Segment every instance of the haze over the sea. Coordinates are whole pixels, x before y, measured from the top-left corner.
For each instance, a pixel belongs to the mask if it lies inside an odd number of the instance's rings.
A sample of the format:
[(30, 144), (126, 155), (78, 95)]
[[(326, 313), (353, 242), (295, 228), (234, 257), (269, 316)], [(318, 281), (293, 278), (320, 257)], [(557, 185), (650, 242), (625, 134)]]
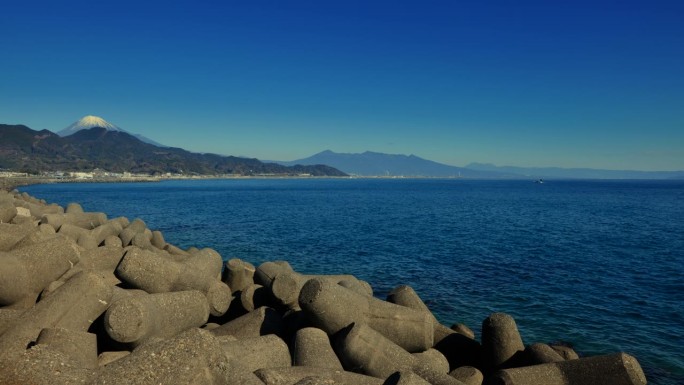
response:
[(4, 2), (0, 18), (0, 123), (25, 124), (34, 129), (62, 130), (84, 115), (97, 115), (124, 129), (169, 145), (194, 151), (284, 160), (300, 159), (326, 149), (351, 153), (373, 151), (395, 154), (412, 154), (454, 166), (480, 161), (500, 165), (578, 167), (667, 171), (684, 169), (684, 2), (604, 1), (498, 1), (476, 2), (447, 1), (217, 2), (213, 1), (135, 2), (52, 1)]

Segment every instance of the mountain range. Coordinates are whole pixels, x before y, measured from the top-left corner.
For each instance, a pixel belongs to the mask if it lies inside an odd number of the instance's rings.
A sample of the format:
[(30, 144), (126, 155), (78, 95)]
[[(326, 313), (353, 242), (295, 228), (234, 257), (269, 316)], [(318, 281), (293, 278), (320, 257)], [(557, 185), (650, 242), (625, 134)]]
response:
[(496, 166), (492, 164), (474, 163), (470, 163), (465, 167), (474, 170), (498, 172), (509, 174), (519, 175), (523, 177), (539, 178), (574, 179), (684, 179), (684, 171), (648, 171), (626, 170), (613, 170), (582, 168), (539, 167)]
[(414, 155), (386, 154), (368, 151), (361, 153), (338, 153), (327, 150), (306, 158), (290, 161), (268, 161), (286, 165), (297, 165), (326, 164), (351, 175), (366, 176), (442, 177), (486, 178), (531, 179), (667, 179), (684, 179), (684, 171), (643, 171), (548, 167), (544, 168), (530, 168), (507, 166), (496, 166), (491, 164), (471, 163), (464, 167), (452, 166), (424, 159)]
[(209, 154), (193, 153), (180, 148), (162, 147), (147, 143), (124, 131), (103, 127), (82, 128), (67, 136), (62, 137), (48, 130), (35, 131), (24, 125), (12, 125), (0, 124), (0, 169), (4, 169), (34, 173), (45, 171), (91, 171), (97, 168), (111, 172), (125, 172), (155, 174), (164, 173), (174, 173), (210, 175), (225, 174), (253, 175), (262, 174), (294, 175), (307, 174), (318, 176), (342, 176), (346, 175), (338, 170), (325, 165), (314, 165), (287, 167), (282, 165), (265, 163), (255, 159)]
[(447, 165), (424, 159), (414, 155), (387, 154), (368, 151), (361, 153), (337, 153), (330, 150), (326, 150), (309, 157), (292, 161), (273, 161), (286, 166), (320, 164), (330, 165), (351, 175), (364, 176), (392, 176), (415, 177), (453, 177), (476, 178), (500, 178), (515, 177), (515, 175), (509, 175), (503, 172), (491, 171), (484, 171)]
[(164, 146), (141, 135), (131, 133), (96, 116), (87, 115), (56, 134), (48, 130), (36, 131), (25, 126), (0, 124), (0, 169), (31, 172), (46, 171), (86, 171), (98, 168), (109, 172), (158, 173), (178, 173), (207, 175), (226, 174), (252, 175), (259, 174), (275, 174), (286, 175), (309, 174), (317, 176), (343, 176), (347, 175), (397, 177), (456, 177), (486, 179), (517, 179), (521, 178), (552, 179), (684, 179), (684, 171), (644, 171), (546, 167), (531, 168), (475, 163), (460, 167), (443, 164), (412, 155), (388, 154), (368, 151), (361, 153), (338, 153), (326, 150), (306, 158), (290, 161), (261, 161), (257, 159), (213, 154), (192, 153), (183, 149)]

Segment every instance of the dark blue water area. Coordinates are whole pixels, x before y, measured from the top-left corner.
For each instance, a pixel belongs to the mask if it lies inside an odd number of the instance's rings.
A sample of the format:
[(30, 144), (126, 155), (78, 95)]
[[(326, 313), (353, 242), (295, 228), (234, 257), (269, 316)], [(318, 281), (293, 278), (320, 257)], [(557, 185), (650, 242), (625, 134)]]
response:
[(181, 247), (213, 247), (226, 259), (237, 257), (257, 264), (270, 260), (287, 260), (299, 273), (351, 273), (371, 283), (380, 298), (400, 284), (410, 284), (445, 325), (463, 322), (478, 334), (482, 320), (495, 311), (514, 315), (525, 344), (562, 341), (572, 344), (581, 354), (592, 355), (624, 351), (638, 357), (651, 384), (684, 384), (684, 181), (551, 181), (541, 184), (524, 181), (487, 181), (416, 179), (232, 179), (149, 183), (92, 184), (82, 183), (27, 186), (19, 190), (61, 205), (79, 201), (86, 211), (103, 211), (109, 215), (143, 219), (151, 229), (162, 231), (167, 241)]

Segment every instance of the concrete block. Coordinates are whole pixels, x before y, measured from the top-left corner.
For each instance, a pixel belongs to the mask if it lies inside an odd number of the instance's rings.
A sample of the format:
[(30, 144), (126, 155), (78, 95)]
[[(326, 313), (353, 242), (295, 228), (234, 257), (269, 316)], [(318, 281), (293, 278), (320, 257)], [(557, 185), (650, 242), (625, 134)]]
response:
[(343, 370), (342, 364), (332, 348), (328, 335), (321, 329), (310, 327), (298, 329), (295, 335), (292, 349), (293, 365), (300, 366), (307, 366), (332, 369), (337, 370)]
[(324, 279), (315, 278), (308, 281), (302, 289), (299, 298), (299, 303), (303, 311), (307, 313), (314, 325), (332, 335), (355, 322), (365, 323), (411, 353), (426, 350), (432, 346), (433, 338), (433, 320), (425, 313), (370, 297), (364, 296)]
[(0, 384), (9, 385), (62, 385), (87, 384), (97, 375), (95, 370), (76, 366), (72, 358), (45, 345), (36, 345), (16, 356), (8, 357), (9, 356), (0, 357)]
[(172, 255), (180, 256), (184, 256), (186, 257), (191, 255), (184, 250), (183, 250), (171, 244), (167, 243), (165, 247), (164, 246), (164, 250), (168, 252)]
[(148, 339), (155, 337), (168, 338), (188, 329), (200, 327), (207, 322), (209, 315), (209, 307), (205, 296), (200, 291), (179, 291), (175, 292), (131, 296), (112, 303), (106, 312), (104, 320), (105, 328), (110, 337), (116, 341), (137, 345), (145, 343)]
[(555, 362), (564, 361), (564, 358), (549, 346), (549, 345), (541, 343), (536, 343), (526, 347), (524, 353), (524, 358), (527, 365), (532, 365)]
[(475, 367), (469, 366), (463, 366), (450, 371), (449, 375), (457, 379), (467, 385), (482, 385), (484, 377), (481, 371)]
[(223, 315), (227, 311), (232, 299), (231, 290), (226, 284), (214, 277), (207, 276), (205, 272), (193, 268), (191, 264), (182, 263), (171, 261), (156, 253), (131, 246), (127, 251), (116, 270), (117, 276), (124, 281), (133, 286), (144, 290), (150, 293), (160, 293), (173, 291), (198, 290), (205, 294), (209, 303), (211, 314), (215, 316)]
[(63, 214), (64, 210), (61, 206), (54, 204), (47, 205), (38, 201), (28, 201), (19, 199), (15, 199), (14, 204), (17, 208), (21, 207), (29, 210), (31, 215), (36, 218), (40, 218), (46, 214)]
[(121, 358), (128, 356), (132, 352), (124, 350), (125, 351), (106, 351), (99, 354), (97, 362), (98, 363), (98, 367), (102, 367), (111, 363)]
[(159, 231), (153, 231), (152, 234), (152, 238), (150, 241), (152, 245), (158, 249), (163, 250), (166, 245), (166, 243), (162, 233)]
[(338, 383), (331, 379), (327, 379), (322, 377), (316, 376), (309, 376), (311, 377), (306, 377), (298, 381), (295, 385), (333, 385), (338, 384)]
[(262, 307), (255, 310), (224, 324), (217, 328), (211, 330), (212, 333), (218, 336), (224, 336), (228, 335), (233, 336), (239, 339), (257, 337), (263, 335), (271, 334), (282, 335), (283, 329), (283, 322), (281, 317), (274, 309), (266, 307)]
[(23, 312), (23, 310), (4, 308), (0, 308), (0, 335), (4, 334), (4, 331), (11, 327), (14, 322), (19, 319), (19, 318)]
[(0, 337), (0, 352), (11, 354), (24, 351), (28, 344), (35, 341), (43, 328), (63, 328), (78, 331), (87, 331), (93, 321), (99, 317), (107, 308), (112, 295), (112, 287), (106, 284), (96, 274), (84, 272), (73, 277), (47, 298), (43, 299), (34, 306), (23, 313)]
[(41, 291), (51, 282), (57, 279), (79, 261), (80, 251), (73, 241), (61, 236), (55, 236), (50, 239), (20, 248), (16, 248), (7, 253), (0, 253), (0, 305), (10, 306), (17, 308), (26, 309), (34, 305)]
[(156, 249), (151, 243), (150, 239), (144, 232), (140, 232), (140, 233), (135, 234), (132, 239), (130, 244), (131, 246), (135, 246), (141, 249), (148, 250), (154, 252), (156, 251)]
[(102, 244), (108, 237), (118, 237), (121, 232), (123, 228), (119, 221), (115, 220), (111, 220), (91, 230), (90, 234), (98, 245)]
[(12, 221), (17, 214), (17, 210), (15, 206), (9, 203), (0, 203), (0, 223), (8, 223)]
[(221, 342), (221, 347), (228, 358), (239, 360), (244, 367), (253, 372), (259, 369), (268, 368), (286, 367), (291, 366), (291, 355), (287, 345), (281, 338), (273, 334), (269, 334), (263, 336), (240, 339), (233, 338), (232, 336), (222, 337), (217, 337)]
[(118, 236), (119, 235), (115, 236), (111, 235), (113, 236), (108, 236), (104, 239), (103, 244), (104, 246), (113, 247), (123, 247), (123, 244), (121, 240)]
[(254, 374), (241, 367), (239, 363), (226, 357), (220, 345), (220, 341), (209, 332), (199, 329), (191, 329), (171, 338), (144, 345), (134, 350), (131, 354), (110, 363), (100, 369), (96, 378), (92, 381), (92, 385), (122, 384), (137, 385), (161, 384), (168, 385), (203, 384), (230, 385), (234, 384), (259, 385), (264, 385)]
[(414, 373), (410, 371), (399, 371), (389, 376), (386, 380), (383, 385), (431, 385), (426, 380)]
[(67, 214), (84, 213), (84, 211), (82, 207), (79, 203), (73, 202), (68, 204), (65, 210), (66, 215)]
[(293, 309), (299, 309), (298, 299), (301, 289), (308, 280), (316, 278), (329, 281), (335, 284), (342, 282), (346, 285), (345, 288), (349, 287), (351, 291), (362, 294), (366, 296), (371, 296), (363, 291), (365, 287), (359, 283), (357, 279), (350, 275), (306, 275), (295, 272), (282, 271), (271, 279), (269, 287), (274, 296), (281, 304)]
[(383, 379), (385, 379), (397, 371), (412, 371), (433, 385), (463, 385), (461, 382), (451, 377), (445, 372), (436, 372), (415, 357), (381, 334), (364, 324), (356, 323), (351, 325), (338, 335), (334, 345), (337, 354), (346, 370), (357, 372)]
[(18, 225), (6, 223), (0, 223), (0, 251), (10, 251), (19, 241), (28, 236), (36, 231), (36, 227), (29, 223), (22, 225)]
[[(242, 291), (249, 286), (254, 284), (254, 276), (256, 268), (250, 263), (237, 258), (232, 258), (225, 263), (222, 279), (231, 289), (233, 293), (238, 291)], [(252, 308), (247, 310), (253, 310)]]
[(388, 295), (387, 301), (416, 310), (424, 312), (430, 316), (434, 324), (434, 338), (433, 345), (435, 345), (447, 336), (455, 332), (440, 323), (418, 295), (413, 288), (407, 285), (401, 285), (392, 290)]
[(221, 280), (223, 265), (223, 260), (220, 254), (212, 248), (204, 248), (199, 250), (183, 261), (187, 266), (191, 266), (205, 276), (212, 277), (216, 279)]
[(633, 357), (624, 353), (614, 353), (616, 354), (605, 355), (551, 363), (500, 370), (485, 380), (485, 385), (645, 385), (647, 381), (638, 361)]
[(73, 212), (69, 213), (45, 214), (40, 217), (39, 216), (41, 224), (49, 224), (58, 232), (64, 224), (68, 224), (82, 228), (86, 230), (91, 230), (107, 222), (107, 218), (106, 214), (99, 212)]
[(261, 285), (253, 284), (246, 287), (239, 293), (241, 305), (246, 311), (252, 311), (260, 307), (267, 306), (272, 307), (276, 305), (275, 300), (269, 290)]
[(456, 323), (451, 326), (450, 329), (469, 338), (474, 339), (475, 335), (473, 331), (467, 325), (460, 323)]
[(427, 370), (439, 373), (449, 373), (450, 369), (449, 363), (445, 356), (442, 353), (435, 349), (431, 348), (423, 352), (413, 353), (412, 354), (415, 359), (416, 364), (427, 369)]
[(60, 328), (46, 328), (41, 331), (36, 341), (36, 345), (45, 345), (50, 349), (60, 352), (69, 358), (70, 362), (73, 366), (81, 368), (96, 369), (98, 365), (97, 350), (97, 339), (96, 335), (91, 333)]
[(69, 223), (65, 223), (56, 231), (61, 235), (68, 237), (77, 242), (79, 238), (84, 235), (89, 234), (89, 231), (83, 228), (73, 225)]
[(255, 375), (266, 385), (291, 385), (310, 377), (332, 381), (337, 385), (382, 385), (384, 381), (377, 378), (356, 373), (338, 370), (303, 366), (291, 366), (293, 367), (264, 369), (256, 370)]
[(575, 352), (575, 350), (570, 347), (565, 345), (553, 344), (554, 345), (550, 345), (552, 349), (558, 353), (564, 360), (578, 359), (579, 355)]
[(522, 356), (525, 348), (514, 319), (510, 315), (503, 313), (493, 313), (482, 322), (482, 352), (484, 369), (488, 371), (493, 369), (516, 366), (524, 362)]
[(132, 241), (136, 234), (141, 233), (147, 228), (145, 222), (138, 218), (130, 222), (127, 227), (126, 225), (119, 235), (120, 238), (124, 247), (130, 245)]
[(283, 273), (293, 273), (294, 271), (287, 261), (269, 261), (263, 263), (256, 268), (254, 277), (255, 283), (262, 285), (262, 286), (270, 288), (272, 280), (277, 276)]
[(368, 282), (355, 278), (353, 279), (342, 279), (337, 282), (339, 285), (356, 292), (360, 294), (368, 296), (373, 298), (373, 290), (371, 286)]
[(56, 232), (51, 226), (42, 224), (36, 227), (33, 227), (34, 230), (24, 237), (17, 242), (12, 248), (20, 248), (42, 242), (55, 237)]

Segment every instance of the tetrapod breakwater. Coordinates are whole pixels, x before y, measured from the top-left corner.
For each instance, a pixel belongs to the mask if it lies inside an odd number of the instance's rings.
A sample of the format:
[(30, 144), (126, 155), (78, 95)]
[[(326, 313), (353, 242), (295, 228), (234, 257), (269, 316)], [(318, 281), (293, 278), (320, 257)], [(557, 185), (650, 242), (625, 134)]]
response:
[(647, 382), (636, 358), (622, 352), (581, 358), (570, 347), (541, 343), (525, 344), (511, 315), (496, 312), (483, 319), (479, 341), (467, 325), (441, 325), (409, 283), (395, 288), (384, 300), (373, 296), (372, 284), (350, 275), (306, 275), (298, 273), (285, 261), (269, 261), (256, 266), (236, 258), (225, 261), (213, 248), (180, 248), (166, 241), (162, 233), (148, 228), (143, 219), (109, 218), (103, 212), (85, 212), (76, 202), (63, 207), (15, 191), (0, 193), (0, 384), (452, 384), (605, 385), (643, 384)]

